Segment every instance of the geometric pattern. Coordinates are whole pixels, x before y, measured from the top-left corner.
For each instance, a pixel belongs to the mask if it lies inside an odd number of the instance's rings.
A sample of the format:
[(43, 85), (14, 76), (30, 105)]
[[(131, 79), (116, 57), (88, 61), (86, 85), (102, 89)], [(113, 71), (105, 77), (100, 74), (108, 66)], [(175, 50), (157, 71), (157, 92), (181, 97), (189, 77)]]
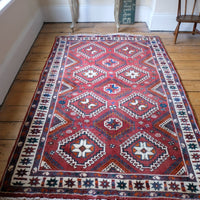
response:
[(162, 87), (162, 85), (159, 81), (159, 83), (154, 83), (149, 89), (151, 90), (149, 91), (156, 95), (159, 95), (161, 97), (166, 97), (166, 93), (165, 95), (164, 91)]
[(52, 121), (50, 131), (54, 131), (60, 128), (70, 124), (70, 120), (68, 119), (67, 118), (67, 117), (62, 116), (59, 114), (55, 113)]
[(173, 135), (176, 136), (176, 133), (172, 130), (173, 124), (172, 120), (173, 119), (169, 118), (158, 126), (161, 126), (159, 127), (167, 131)]
[(126, 62), (125, 61), (114, 54), (106, 54), (106, 55), (101, 57), (97, 60), (96, 60), (95, 64), (100, 67), (110, 71), (114, 71), (124, 66), (125, 66)]
[(148, 117), (154, 113), (159, 109), (157, 103), (151, 99), (150, 99), (139, 93), (133, 93), (133, 94), (126, 98), (121, 100), (119, 103), (119, 108), (130, 115), (131, 117), (135, 117), (136, 119), (141, 118), (143, 119)]
[(121, 87), (116, 84), (108, 84), (104, 86), (104, 92), (107, 92), (109, 94), (116, 94), (120, 92), (121, 91)]
[(149, 73), (145, 71), (140, 69), (133, 66), (130, 66), (126, 67), (116, 73), (117, 77), (125, 82), (132, 84), (137, 83), (137, 84), (141, 83), (149, 78)]
[(66, 68), (78, 65), (79, 63), (80, 65), (80, 62), (77, 57), (75, 58), (70, 57), (70, 55), (68, 55), (68, 59), (66, 63)]
[(94, 168), (93, 169), (93, 170), (100, 171), (100, 172), (115, 173), (130, 173), (129, 169), (128, 171), (129, 165), (125, 165), (124, 163), (121, 163), (121, 161), (118, 156), (114, 155), (115, 156), (110, 156), (110, 155), (105, 158), (104, 159), (104, 165), (97, 165), (94, 170)]
[(143, 49), (138, 47), (137, 46), (130, 43), (123, 43), (123, 44), (118, 46), (115, 50), (115, 53), (117, 53), (122, 56), (128, 59), (128, 58), (132, 58), (136, 57), (142, 53), (143, 53)]
[(78, 114), (83, 117), (88, 116), (90, 117), (95, 116), (107, 108), (107, 102), (103, 99), (95, 94), (96, 93), (90, 92), (91, 93), (87, 92), (81, 95), (74, 98), (68, 101), (68, 107), (73, 110)]
[(179, 199), (200, 199), (200, 132), (179, 78), (172, 63), (159, 38), (155, 36), (114, 35), (82, 35), (61, 36), (57, 37), (38, 84), (37, 88), (21, 129), (0, 185), (0, 199), (11, 199), (15, 198), (26, 199), (114, 199), (166, 199), (170, 200)]
[(109, 130), (117, 130), (121, 128), (122, 128), (123, 124), (121, 120), (117, 118), (110, 118), (108, 119), (105, 121), (104, 122), (105, 129), (106, 128)]
[(74, 89), (74, 87), (70, 85), (71, 84), (64, 82), (66, 81), (63, 81), (61, 87), (60, 94), (62, 94)]
[(151, 172), (158, 168), (161, 164), (163, 162), (169, 157), (168, 150), (166, 146), (149, 135), (145, 132), (138, 132), (138, 133), (134, 135), (126, 141), (120, 145), (121, 150), (120, 154), (126, 158), (131, 164), (138, 168), (143, 172), (144, 168), (149, 168)]
[(73, 136), (66, 138), (59, 142), (57, 153), (69, 164), (75, 168), (77, 168), (77, 166), (81, 166), (84, 168), (86, 168), (91, 165), (101, 157), (106, 154), (105, 151), (105, 144), (91, 132), (88, 130), (81, 130), (73, 135)]
[(86, 67), (81, 69), (74, 72), (73, 75), (74, 77), (79, 79), (80, 80), (85, 83), (93, 83), (97, 82), (106, 77), (106, 72), (102, 71), (104, 70), (99, 69), (94, 66), (88, 66)]
[(77, 49), (77, 52), (84, 56), (85, 57), (89, 59), (94, 58), (96, 58), (105, 53), (106, 51), (104, 47), (97, 45), (99, 44), (93, 43), (89, 43), (91, 44), (87, 44), (83, 46), (82, 47)]
[(123, 84), (117, 79), (112, 79), (108, 78), (107, 80), (101, 83), (100, 83), (94, 87), (94, 91), (99, 94), (107, 98), (108, 99), (118, 99), (131, 93), (132, 92), (132, 88), (129, 85)]
[(94, 125), (97, 129), (99, 131), (109, 139), (114, 138), (118, 139), (129, 133), (130, 131), (134, 130), (135, 126), (134, 125), (134, 121), (128, 118), (124, 115), (119, 112), (115, 111), (110, 111), (101, 116), (96, 120), (94, 121)]
[(154, 60), (150, 54), (149, 56), (145, 57), (145, 58), (143, 62), (144, 64), (151, 67), (156, 68), (154, 61)]
[(162, 115), (164, 116), (160, 117), (160, 119), (155, 121), (154, 124), (154, 126), (155, 128), (163, 133), (167, 134), (169, 136), (174, 137), (172, 136), (176, 137), (177, 135), (173, 122), (173, 121), (170, 115)]

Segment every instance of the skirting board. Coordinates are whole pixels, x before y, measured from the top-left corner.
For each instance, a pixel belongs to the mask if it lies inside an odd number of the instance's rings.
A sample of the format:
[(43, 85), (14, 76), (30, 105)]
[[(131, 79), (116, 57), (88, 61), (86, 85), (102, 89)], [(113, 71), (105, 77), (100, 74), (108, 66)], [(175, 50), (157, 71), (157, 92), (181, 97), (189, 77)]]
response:
[(38, 11), (35, 15), (31, 21), (24, 30), (7, 55), (7, 56), (1, 66), (0, 71), (0, 86), (1, 84), (0, 93), (0, 105), (2, 104), (15, 78), (24, 60), (40, 30), (43, 24), (43, 18), (42, 14), (40, 10), (38, 10)]

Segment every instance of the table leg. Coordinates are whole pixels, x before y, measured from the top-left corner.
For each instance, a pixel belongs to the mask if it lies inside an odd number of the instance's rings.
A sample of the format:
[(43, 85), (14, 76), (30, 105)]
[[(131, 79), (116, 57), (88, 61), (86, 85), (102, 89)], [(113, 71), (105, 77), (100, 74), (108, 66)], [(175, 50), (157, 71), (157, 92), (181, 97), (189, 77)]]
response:
[(115, 0), (114, 13), (115, 20), (117, 31), (118, 32), (120, 27), (119, 18), (120, 3), (120, 0)]

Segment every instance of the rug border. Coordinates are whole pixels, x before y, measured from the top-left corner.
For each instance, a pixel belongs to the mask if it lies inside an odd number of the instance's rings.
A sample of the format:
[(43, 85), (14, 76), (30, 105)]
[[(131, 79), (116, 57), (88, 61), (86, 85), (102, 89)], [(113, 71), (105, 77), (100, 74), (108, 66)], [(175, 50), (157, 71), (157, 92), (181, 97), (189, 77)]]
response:
[(3, 173), (0, 180), (0, 189), (1, 189), (3, 182), (5, 176), (8, 169), (8, 167), (10, 163), (15, 150), (17, 146), (18, 141), (20, 138), (23, 127), (26, 120), (28, 116), (30, 109), (35, 97), (37, 91), (39, 87), (39, 85), (42, 79), (42, 76), (45, 70), (45, 68), (49, 59), (53, 52), (53, 49), (55, 45), (57, 39), (57, 35), (54, 40), (53, 44), (49, 53), (48, 52), (48, 57), (47, 57), (44, 65), (41, 72), (40, 73), (39, 80), (38, 78), (37, 84), (32, 97), (28, 107), (26, 111), (26, 113), (24, 117), (22, 122), (21, 123), (20, 128), (18, 132), (17, 139), (16, 137), (15, 142), (12, 148), (11, 152), (7, 161), (7, 163)]
[[(198, 130), (199, 132), (199, 126), (196, 119), (194, 112), (189, 99), (186, 93), (186, 92), (179, 75), (174, 63), (168, 53), (162, 40), (160, 36), (152, 35), (144, 34), (146, 35), (123, 33), (119, 33), (99, 34), (86, 34), (82, 33), (84, 34), (63, 35), (57, 36), (54, 37), (54, 41), (53, 43), (50, 51), (40, 74), (40, 76), (38, 80), (37, 85), (33, 94), (32, 98), (28, 107), (24, 118), (21, 124), (20, 130), (18, 132), (17, 139), (16, 137), (15, 143), (12, 148), (12, 150), (10, 154), (5, 168), (3, 173), (1, 177), (0, 185), (0, 189), (2, 187), (5, 176), (12, 158), (18, 143), (25, 122), (29, 114), (29, 112), (33, 102), (40, 83), (42, 79), (42, 76), (44, 72), (50, 57), (52, 56), (54, 46), (55, 46), (57, 39), (64, 37), (87, 37), (95, 36), (93, 37), (99, 36), (97, 37), (116, 36), (122, 36), (129, 37), (127, 36), (146, 37), (152, 37), (157, 39), (161, 44), (167, 57), (170, 61), (171, 63), (170, 65), (176, 73), (179, 82), (181, 87), (181, 90), (184, 94), (187, 101), (188, 105), (187, 105), (191, 111), (191, 115)], [(62, 196), (62, 194), (43, 194), (39, 193), (35, 194), (29, 194), (19, 193), (15, 195), (18, 196), (19, 194), (19, 197), (15, 198), (17, 197), (0, 196), (0, 199), (4, 199), (5, 197), (10, 200), (15, 199), (24, 199), (24, 197), (29, 197), (25, 199), (35, 200), (33, 199), (38, 199), (45, 200), (46, 198), (51, 199), (59, 199), (61, 198), (56, 198), (53, 196)], [(161, 197), (163, 198), (157, 197), (149, 198), (143, 197), (145, 198), (125, 197), (120, 197), (120, 199), (133, 199), (137, 200), (142, 199), (146, 199), (165, 200), (169, 198)], [(98, 198), (98, 196), (91, 196), (87, 195), (86, 197), (90, 196), (90, 199), (103, 199), (105, 198)], [(178, 200), (181, 198), (176, 198), (170, 197), (170, 200)], [(63, 198), (66, 199), (78, 199), (76, 198)], [(105, 199), (112, 199), (113, 199), (114, 195), (112, 198), (110, 197)], [(79, 196), (81, 197), (83, 195), (77, 195), (77, 194), (74, 196)], [(119, 198), (119, 196), (116, 196), (116, 198)]]

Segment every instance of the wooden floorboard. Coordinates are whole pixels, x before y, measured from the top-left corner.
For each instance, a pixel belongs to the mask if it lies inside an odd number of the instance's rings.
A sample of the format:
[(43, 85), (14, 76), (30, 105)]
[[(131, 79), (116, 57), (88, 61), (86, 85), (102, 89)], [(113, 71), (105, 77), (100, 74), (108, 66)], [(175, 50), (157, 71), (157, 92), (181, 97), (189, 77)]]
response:
[(200, 87), (200, 79), (199, 81), (200, 77), (199, 79), (195, 81), (191, 80), (186, 80), (182, 81), (182, 83), (184, 87), (187, 92), (198, 92)]
[[(4, 103), (0, 109), (0, 176), (3, 172), (5, 167), (13, 146), (17, 137), (23, 120), (27, 111), (38, 82), (41, 73), (50, 52), (56, 36), (65, 35), (71, 35), (70, 23), (45, 23), (25, 60), (10, 90)], [(151, 32), (150, 33), (145, 23), (137, 23), (133, 25), (124, 25), (119, 28), (121, 33), (141, 35), (156, 35), (160, 37), (166, 48), (176, 68), (185, 89), (187, 95), (195, 114), (198, 124), (200, 124), (200, 35), (183, 34), (179, 34), (176, 45), (173, 44), (174, 36), (172, 32)], [(117, 32), (114, 23), (78, 23), (75, 29), (75, 34), (108, 34)]]

